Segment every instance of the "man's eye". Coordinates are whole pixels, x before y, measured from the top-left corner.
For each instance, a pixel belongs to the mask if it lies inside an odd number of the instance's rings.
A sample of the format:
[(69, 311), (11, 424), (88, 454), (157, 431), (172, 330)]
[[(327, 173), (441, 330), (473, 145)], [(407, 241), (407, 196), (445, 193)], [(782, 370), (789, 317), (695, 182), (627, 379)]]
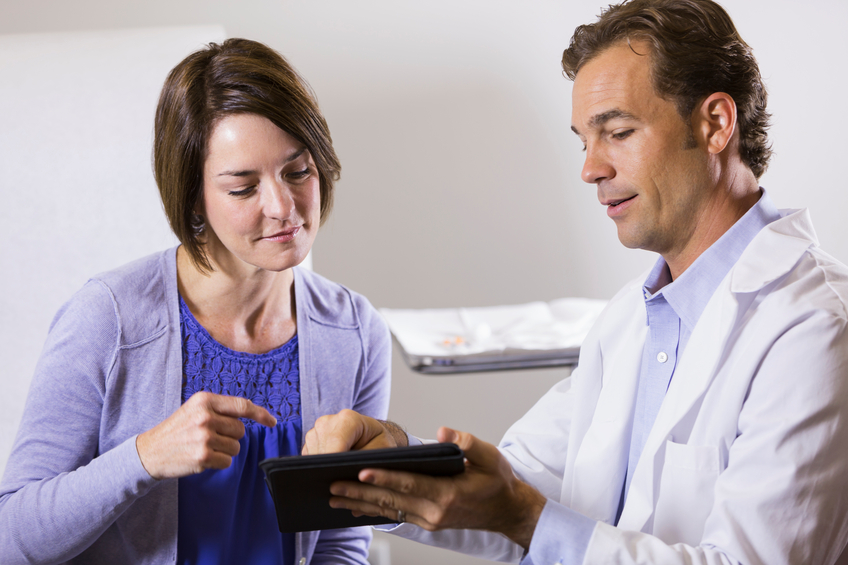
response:
[(614, 139), (621, 140), (625, 139), (631, 135), (635, 131), (632, 129), (628, 130), (627, 130), (619, 132), (613, 133), (612, 136)]

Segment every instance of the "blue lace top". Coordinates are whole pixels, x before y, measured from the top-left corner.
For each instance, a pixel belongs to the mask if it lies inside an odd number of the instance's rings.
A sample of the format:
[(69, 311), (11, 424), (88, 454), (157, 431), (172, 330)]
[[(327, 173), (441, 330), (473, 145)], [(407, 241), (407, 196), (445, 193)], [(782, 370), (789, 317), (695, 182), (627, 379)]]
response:
[(236, 564), (251, 563), (293, 565), (295, 557), (295, 534), (280, 534), (274, 507), (258, 463), (266, 458), (298, 454), (302, 435), (300, 401), (297, 335), (279, 348), (263, 354), (253, 354), (234, 351), (216, 342), (197, 321), (180, 297), (180, 318), (182, 335), (184, 380), (182, 402), (201, 391), (244, 397), (265, 408), (278, 419), (273, 429), (243, 418), (246, 433), (240, 441), (240, 451), (228, 469), (212, 470), (179, 479), (178, 494), (178, 565)]

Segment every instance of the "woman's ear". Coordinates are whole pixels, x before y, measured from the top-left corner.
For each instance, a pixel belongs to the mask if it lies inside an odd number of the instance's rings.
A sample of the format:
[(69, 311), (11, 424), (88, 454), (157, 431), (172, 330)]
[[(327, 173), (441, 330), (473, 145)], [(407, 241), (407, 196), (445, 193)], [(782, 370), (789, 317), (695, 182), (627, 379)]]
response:
[(730, 95), (722, 92), (717, 92), (705, 98), (694, 112), (693, 119), (693, 130), (699, 133), (706, 146), (707, 150), (712, 154), (719, 154), (729, 145), (736, 128), (737, 110), (735, 102)]

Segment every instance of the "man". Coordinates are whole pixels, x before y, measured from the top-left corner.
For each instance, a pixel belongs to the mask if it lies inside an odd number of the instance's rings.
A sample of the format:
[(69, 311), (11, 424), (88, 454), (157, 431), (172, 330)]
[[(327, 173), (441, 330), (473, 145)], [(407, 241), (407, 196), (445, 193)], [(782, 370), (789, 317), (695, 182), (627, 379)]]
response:
[[(359, 483), (336, 483), (330, 505), (407, 522), (393, 529), (399, 535), (490, 558), (528, 563), (658, 563), (835, 564), (848, 540), (848, 441), (848, 270), (819, 249), (806, 211), (778, 211), (757, 183), (768, 162), (766, 95), (755, 60), (723, 9), (710, 0), (634, 0), (608, 9), (595, 24), (578, 27), (562, 61), (566, 75), (574, 81), (572, 127), (585, 146), (584, 181), (594, 184), (624, 246), (652, 250), (661, 255), (649, 275), (622, 289), (611, 301), (582, 346), (579, 364), (571, 378), (559, 383), (507, 432), (498, 449), (462, 432), (441, 428), (437, 439), (459, 443), (468, 460), (466, 472), (449, 479), (377, 470), (362, 471)], [(407, 436), (395, 426), (346, 412), (320, 420), (306, 438), (305, 453), (406, 444)]]

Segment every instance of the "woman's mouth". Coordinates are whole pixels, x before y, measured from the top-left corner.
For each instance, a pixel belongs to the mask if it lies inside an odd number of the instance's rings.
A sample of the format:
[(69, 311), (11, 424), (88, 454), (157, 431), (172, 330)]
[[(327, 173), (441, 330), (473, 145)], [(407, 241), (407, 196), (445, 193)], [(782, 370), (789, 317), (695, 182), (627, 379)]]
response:
[(300, 230), (300, 226), (296, 227), (283, 230), (272, 235), (261, 238), (266, 241), (275, 242), (287, 242), (293, 240), (296, 236)]

